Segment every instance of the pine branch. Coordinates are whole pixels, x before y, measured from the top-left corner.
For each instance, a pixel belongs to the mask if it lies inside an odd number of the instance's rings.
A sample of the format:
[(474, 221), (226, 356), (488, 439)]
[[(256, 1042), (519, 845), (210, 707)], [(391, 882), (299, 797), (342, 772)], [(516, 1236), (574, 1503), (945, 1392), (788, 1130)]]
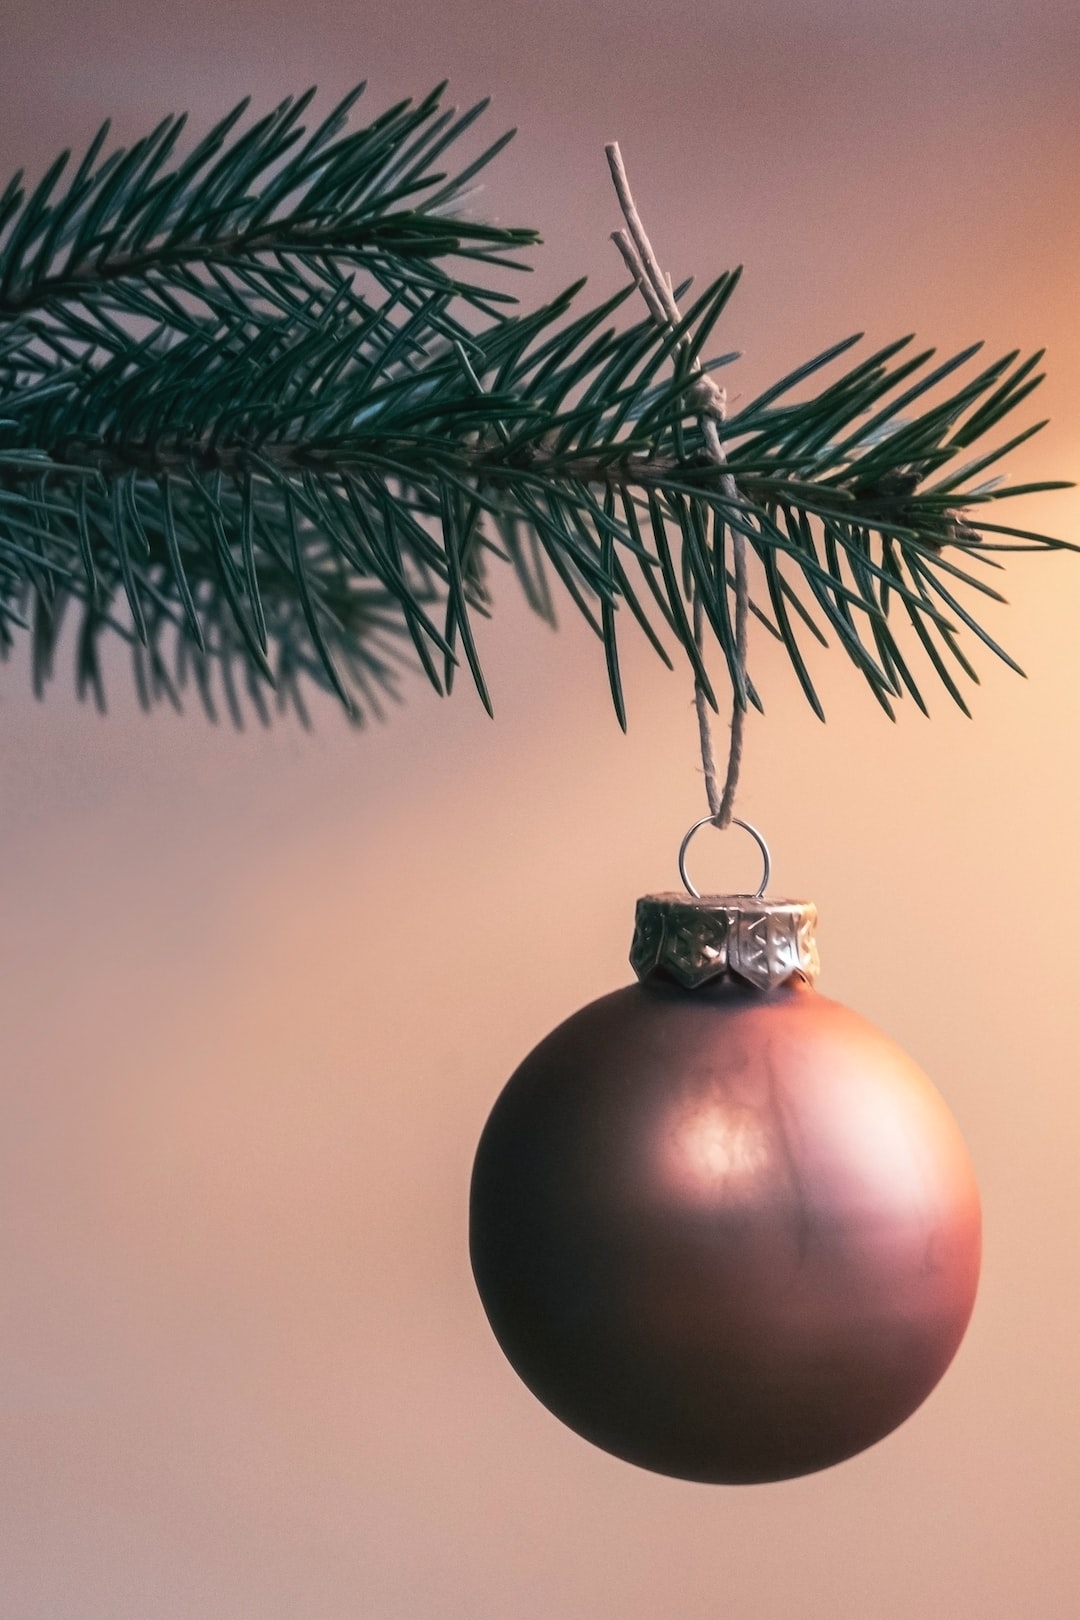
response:
[(449, 181), (431, 166), (477, 117), (440, 110), (439, 92), (341, 135), (354, 92), (307, 139), (299, 122), (310, 94), (237, 134), (243, 103), (182, 161), (173, 161), (183, 120), (166, 120), (144, 143), (102, 159), (103, 132), (59, 196), (60, 161), (29, 197), (16, 180), (0, 198), (0, 651), (29, 629), (37, 689), (51, 677), (62, 624), (77, 611), (77, 688), (104, 703), (100, 643), (117, 635), (129, 643), (140, 698), (176, 702), (189, 682), (212, 713), (219, 695), (237, 723), (247, 703), (268, 718), (267, 691), (303, 714), (302, 681), (335, 691), (354, 716), (380, 712), (414, 661), (445, 692), (462, 661), (489, 703), (472, 621), (489, 611), (490, 559), (508, 557), (533, 609), (552, 618), (557, 582), (602, 637), (616, 712), (624, 720), (616, 627), (630, 615), (666, 660), (673, 640), (716, 702), (689, 623), (694, 592), (735, 679), (730, 536), (743, 535), (759, 567), (753, 612), (783, 642), (812, 707), (822, 713), (798, 636), (834, 634), (887, 712), (905, 692), (927, 707), (896, 629), (898, 617), (950, 695), (965, 706), (953, 671), (977, 678), (957, 637), (961, 627), (1007, 658), (955, 592), (998, 595), (965, 561), (988, 562), (1001, 534), (1043, 551), (1065, 543), (978, 520), (987, 503), (1061, 483), (1005, 488), (975, 481), (1043, 424), (986, 449), (982, 443), (1038, 384), (1038, 356), (1007, 355), (946, 391), (975, 348), (937, 365), (894, 342), (804, 398), (805, 385), (852, 349), (851, 338), (809, 361), (722, 422), (725, 476), (705, 451), (701, 378), (739, 358), (706, 350), (740, 275), (726, 272), (703, 290), (675, 329), (615, 319), (631, 289), (579, 312), (580, 285), (530, 314), (511, 313), (501, 290), (477, 288), (446, 266), (467, 258), (496, 269), (533, 234), (464, 222), (446, 213), (501, 141)]
[[(535, 242), (535, 233), (446, 217), (462, 199), (469, 181), (513, 137), (510, 131), (450, 180), (430, 165), (477, 120), (488, 104), (481, 102), (461, 116), (440, 107), (441, 85), (419, 103), (400, 102), (361, 130), (340, 134), (365, 85), (349, 93), (307, 138), (300, 121), (315, 91), (290, 99), (230, 141), (249, 104), (243, 100), (210, 131), (184, 160), (170, 166), (187, 118), (169, 116), (146, 138), (99, 161), (110, 127), (104, 123), (61, 196), (55, 193), (71, 158), (65, 150), (29, 195), (17, 173), (0, 198), (0, 231), (6, 231), (0, 275), (0, 322), (43, 311), (62, 324), (65, 304), (115, 302), (124, 309), (130, 288), (144, 295), (136, 313), (154, 303), (162, 318), (181, 318), (164, 293), (175, 279), (179, 292), (199, 292), (193, 271), (242, 271), (289, 291), (294, 260), (316, 271), (346, 256), (415, 287), (432, 283), (484, 304), (507, 296), (474, 288), (448, 275), (435, 261), (448, 255), (519, 267), (505, 252)], [(261, 263), (268, 255), (278, 262), (279, 274)]]

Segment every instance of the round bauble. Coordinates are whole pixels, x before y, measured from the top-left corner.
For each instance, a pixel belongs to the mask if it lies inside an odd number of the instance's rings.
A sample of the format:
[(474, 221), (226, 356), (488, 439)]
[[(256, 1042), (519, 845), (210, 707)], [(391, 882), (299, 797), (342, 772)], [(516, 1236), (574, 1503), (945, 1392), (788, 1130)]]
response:
[(938, 1092), (904, 1052), (862, 1018), (813, 990), (812, 908), (788, 902), (660, 896), (641, 901), (633, 959), (643, 982), (609, 994), (567, 1019), (525, 1059), (497, 1100), (478, 1146), (471, 1191), (470, 1248), (477, 1288), (499, 1344), (526, 1385), (569, 1428), (622, 1459), (663, 1474), (701, 1482), (750, 1483), (789, 1478), (833, 1465), (880, 1440), (913, 1412), (938, 1382), (961, 1341), (973, 1306), (980, 1260), (980, 1205), (962, 1135)]

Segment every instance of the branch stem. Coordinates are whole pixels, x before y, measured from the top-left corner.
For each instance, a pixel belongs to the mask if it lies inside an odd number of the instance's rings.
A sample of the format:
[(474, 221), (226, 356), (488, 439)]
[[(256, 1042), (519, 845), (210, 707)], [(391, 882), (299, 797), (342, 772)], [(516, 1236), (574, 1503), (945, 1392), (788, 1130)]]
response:
[[(133, 441), (68, 439), (37, 449), (31, 459), (7, 461), (0, 450), (0, 487), (11, 488), (48, 481), (121, 476), (130, 473), (151, 478), (183, 474), (189, 469), (241, 479), (269, 462), (283, 476), (314, 474), (333, 477), (376, 468), (421, 482), (448, 474), (479, 488), (511, 490), (523, 480), (539, 480), (554, 487), (591, 486), (623, 493), (663, 491), (674, 482), (695, 487), (705, 498), (718, 488), (726, 500), (750, 514), (783, 498), (805, 504), (805, 485), (784, 489), (784, 481), (751, 472), (736, 477), (725, 462), (689, 464), (674, 457), (553, 454), (540, 449), (523, 458), (506, 457), (499, 448), (454, 443), (441, 455), (411, 440), (374, 440), (362, 445), (346, 441), (322, 446), (285, 439), (267, 443), (224, 442), (212, 435), (187, 440)], [(918, 529), (921, 543), (935, 548), (964, 539), (975, 541), (980, 537), (961, 522), (962, 499), (953, 507), (917, 513), (906, 496), (886, 501), (876, 495), (860, 496), (841, 486), (821, 487), (810, 510), (852, 523)], [(741, 566), (737, 546), (733, 546), (733, 575), (737, 588)]]
[[(418, 228), (413, 214), (411, 234), (406, 224), (392, 215), (364, 222), (351, 221), (335, 226), (325, 220), (277, 222), (208, 239), (183, 239), (175, 243), (164, 243), (136, 253), (119, 253), (70, 265), (57, 275), (27, 281), (21, 291), (9, 291), (0, 301), (0, 320), (10, 320), (65, 299), (71, 299), (119, 281), (145, 279), (150, 272), (188, 265), (228, 264), (272, 253), (346, 255), (383, 253), (387, 257), (432, 261), (474, 237), (491, 246), (492, 229), (460, 220), (443, 221), (432, 215), (430, 228)], [(505, 228), (496, 245), (508, 249), (535, 244), (537, 233), (528, 229)]]

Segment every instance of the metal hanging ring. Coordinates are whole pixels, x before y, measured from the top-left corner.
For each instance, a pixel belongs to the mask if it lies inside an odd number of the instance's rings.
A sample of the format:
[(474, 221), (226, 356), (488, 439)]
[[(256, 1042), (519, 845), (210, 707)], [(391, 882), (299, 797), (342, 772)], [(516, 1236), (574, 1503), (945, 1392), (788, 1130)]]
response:
[[(692, 898), (701, 898), (700, 892), (691, 881), (686, 870), (686, 854), (692, 838), (702, 827), (716, 825), (715, 817), (709, 816), (696, 821), (689, 829), (682, 840), (678, 854), (678, 868), (684, 886)], [(733, 817), (731, 824), (740, 827), (749, 833), (758, 846), (763, 862), (763, 871), (761, 881), (752, 898), (759, 899), (764, 895), (771, 875), (771, 859), (769, 849), (763, 836), (755, 827), (743, 820)]]

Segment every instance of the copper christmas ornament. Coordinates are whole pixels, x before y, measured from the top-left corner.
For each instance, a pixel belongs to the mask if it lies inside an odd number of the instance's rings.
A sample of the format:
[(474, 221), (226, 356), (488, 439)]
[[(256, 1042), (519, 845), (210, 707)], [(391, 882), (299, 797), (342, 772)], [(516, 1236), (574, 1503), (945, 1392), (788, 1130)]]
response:
[(786, 1479), (837, 1464), (887, 1435), (921, 1404), (950, 1364), (973, 1309), (980, 1260), (980, 1210), (975, 1178), (958, 1128), (934, 1086), (899, 1048), (861, 1017), (815, 992), (814, 907), (747, 896), (656, 895), (640, 901), (631, 959), (641, 982), (603, 997), (567, 1019), (526, 1058), (499, 1096), (481, 1137), (472, 1180), (470, 1247), (479, 1294), (502, 1350), (533, 1393), (571, 1429), (620, 1458), (664, 1474), (717, 1484)]

